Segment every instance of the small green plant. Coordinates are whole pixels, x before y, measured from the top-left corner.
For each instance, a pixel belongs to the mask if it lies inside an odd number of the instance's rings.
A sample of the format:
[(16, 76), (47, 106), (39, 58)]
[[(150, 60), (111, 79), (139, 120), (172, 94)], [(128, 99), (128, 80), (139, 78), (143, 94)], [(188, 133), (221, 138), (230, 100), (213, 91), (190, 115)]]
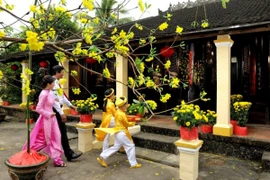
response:
[(157, 107), (157, 105), (155, 101), (151, 100), (142, 101), (134, 99), (132, 104), (128, 107), (127, 112), (128, 115), (138, 115), (142, 117), (145, 117), (149, 112), (149, 110), (155, 110)]

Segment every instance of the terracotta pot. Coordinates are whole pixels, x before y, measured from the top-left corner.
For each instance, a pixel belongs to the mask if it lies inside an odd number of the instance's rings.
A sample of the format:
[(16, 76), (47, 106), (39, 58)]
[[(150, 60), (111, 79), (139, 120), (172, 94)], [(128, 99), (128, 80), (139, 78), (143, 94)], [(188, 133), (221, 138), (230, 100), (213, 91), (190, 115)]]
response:
[(235, 127), (237, 124), (237, 120), (230, 120), (231, 125), (232, 124), (233, 128), (233, 132), (234, 134)]
[(180, 137), (185, 140), (194, 140), (198, 139), (198, 127), (194, 127), (189, 130), (187, 127), (184, 127), (180, 126)]
[(47, 170), (47, 168), (50, 158), (47, 154), (43, 153), (39, 153), (41, 154), (45, 156), (46, 156), (46, 160), (40, 163), (34, 165), (22, 166), (14, 165), (8, 162), (10, 161), (6, 160), (5, 163), (5, 164), (8, 168), (8, 172), (11, 179), (21, 180), (32, 179), (42, 180), (44, 177), (44, 175)]
[(11, 104), (7, 101), (4, 101), (3, 105), (5, 106), (9, 106)]
[(70, 114), (74, 115), (78, 115), (80, 113), (78, 112), (73, 109), (71, 109)]
[(237, 135), (242, 136), (246, 136), (248, 133), (248, 128), (246, 127), (242, 127), (238, 125), (236, 125), (234, 130), (234, 134)]
[(80, 122), (83, 123), (91, 123), (92, 121), (92, 116), (94, 115), (90, 114), (81, 114), (80, 117)]
[(127, 118), (129, 122), (135, 122), (140, 121), (141, 117), (142, 116), (136, 115), (127, 115)]
[(30, 110), (35, 110), (36, 109), (36, 105), (35, 104), (31, 104), (33, 105), (30, 105)]
[(208, 125), (205, 124), (201, 125), (201, 132), (206, 133), (212, 133), (213, 131), (213, 125)]
[[(31, 125), (32, 124), (33, 124), (34, 121), (33, 118), (30, 118), (29, 120)], [(27, 118), (26, 120), (26, 125), (27, 123)]]

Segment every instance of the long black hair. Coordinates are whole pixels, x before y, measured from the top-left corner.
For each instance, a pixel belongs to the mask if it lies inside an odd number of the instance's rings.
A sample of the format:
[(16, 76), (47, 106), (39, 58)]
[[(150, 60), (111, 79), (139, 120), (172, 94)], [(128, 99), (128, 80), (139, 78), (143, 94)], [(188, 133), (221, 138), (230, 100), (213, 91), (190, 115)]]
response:
[(105, 97), (103, 105), (103, 112), (106, 112), (106, 108), (108, 99), (110, 96), (114, 94), (114, 89), (112, 88), (108, 89), (107, 89), (104, 94)]
[(48, 75), (44, 76), (44, 78), (42, 80), (41, 88), (42, 86), (43, 90), (47, 85), (48, 84), (52, 84), (55, 80), (55, 78), (50, 75)]

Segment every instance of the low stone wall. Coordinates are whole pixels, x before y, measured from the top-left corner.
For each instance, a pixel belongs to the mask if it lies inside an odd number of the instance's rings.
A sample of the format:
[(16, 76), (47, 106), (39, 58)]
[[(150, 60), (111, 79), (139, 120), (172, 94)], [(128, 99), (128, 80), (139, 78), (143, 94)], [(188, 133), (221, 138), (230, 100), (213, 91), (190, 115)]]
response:
[(255, 160), (256, 161), (261, 161), (262, 157), (264, 151), (270, 151), (270, 142), (266, 142), (257, 140), (250, 139), (243, 137), (235, 137), (237, 136), (228, 137), (218, 136), (210, 134), (200, 134), (200, 139), (204, 141), (202, 148), (200, 150), (201, 152), (205, 152), (224, 155), (227, 156), (232, 156), (237, 157), (243, 159)]

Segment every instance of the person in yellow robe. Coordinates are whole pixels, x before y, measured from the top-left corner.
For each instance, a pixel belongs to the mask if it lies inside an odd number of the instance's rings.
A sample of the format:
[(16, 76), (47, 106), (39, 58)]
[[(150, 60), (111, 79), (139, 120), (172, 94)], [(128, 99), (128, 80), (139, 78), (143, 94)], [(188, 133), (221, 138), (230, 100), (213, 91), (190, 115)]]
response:
[[(114, 118), (116, 112), (116, 108), (114, 102), (115, 96), (114, 89), (110, 88), (111, 89), (107, 89), (104, 94), (105, 96), (103, 107), (102, 124), (101, 122), (100, 128), (108, 128), (115, 127), (115, 123)], [(96, 139), (100, 141), (103, 141), (103, 147), (102, 149), (103, 151), (109, 148), (109, 142), (110, 136), (109, 132), (108, 134), (101, 132), (96, 132)]]
[[(127, 155), (129, 163), (130, 163), (130, 168), (139, 168), (143, 165), (137, 163), (136, 159), (135, 148), (132, 138), (128, 130), (129, 125), (130, 126), (134, 126), (136, 124), (133, 122), (128, 122), (127, 117), (125, 112), (126, 112), (128, 106), (127, 99), (126, 97), (121, 97), (116, 100), (116, 103), (115, 103), (118, 108), (115, 115), (115, 128), (107, 128), (107, 133), (115, 133), (115, 137), (114, 146), (113, 146), (108, 149), (107, 149), (100, 154), (100, 157), (97, 158), (98, 162), (104, 167), (107, 167), (106, 160), (108, 157), (115, 153), (123, 146)], [(102, 130), (106, 131), (106, 127)]]

